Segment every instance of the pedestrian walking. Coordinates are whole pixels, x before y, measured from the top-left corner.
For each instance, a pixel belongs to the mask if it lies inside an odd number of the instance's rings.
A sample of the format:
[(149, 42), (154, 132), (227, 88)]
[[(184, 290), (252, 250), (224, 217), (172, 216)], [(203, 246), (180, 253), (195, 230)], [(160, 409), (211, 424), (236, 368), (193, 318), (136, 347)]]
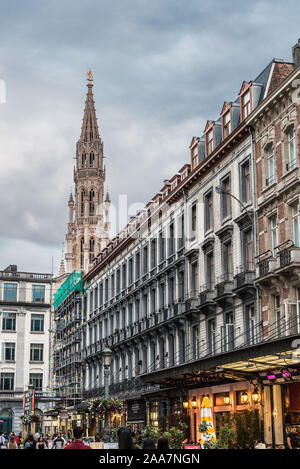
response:
[(53, 449), (64, 449), (66, 443), (63, 437), (62, 438), (60, 431), (55, 439), (54, 437), (52, 448)]
[(48, 449), (47, 442), (46, 444), (46, 440), (44, 440), (42, 436), (40, 436), (36, 443), (36, 449)]
[(93, 449), (89, 446), (84, 444), (82, 440), (83, 430), (81, 427), (75, 427), (73, 431), (73, 433), (75, 440), (74, 442), (66, 446), (64, 449)]
[(18, 449), (17, 443), (16, 442), (14, 436), (11, 436), (9, 441), (8, 448), (9, 449)]
[(0, 436), (0, 449), (7, 449), (7, 441), (3, 433), (1, 433)]
[(297, 431), (296, 427), (292, 427), (286, 436), (286, 449), (296, 449), (298, 445), (297, 436)]

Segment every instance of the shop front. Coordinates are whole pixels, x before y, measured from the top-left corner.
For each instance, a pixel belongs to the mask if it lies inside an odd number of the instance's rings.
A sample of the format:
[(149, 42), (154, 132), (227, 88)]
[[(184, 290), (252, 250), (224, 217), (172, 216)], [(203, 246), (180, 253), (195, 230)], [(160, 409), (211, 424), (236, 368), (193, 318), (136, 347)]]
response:
[(220, 430), (230, 419), (234, 414), (240, 414), (244, 411), (249, 410), (253, 415), (260, 428), (263, 416), (261, 402), (261, 396), (259, 391), (254, 385), (247, 381), (243, 381), (189, 390), (189, 400), (185, 405), (190, 415), (191, 441), (198, 443), (201, 438), (201, 433), (198, 428), (201, 422), (201, 404), (204, 396), (208, 396), (210, 400), (214, 427), (216, 431), (217, 439), (220, 433)]
[(265, 443), (271, 447), (282, 447), (286, 441), (286, 436), (291, 427), (296, 427), (300, 436), (300, 367), (287, 367), (284, 369), (274, 369), (259, 373), (263, 385), (264, 403), (264, 437)]

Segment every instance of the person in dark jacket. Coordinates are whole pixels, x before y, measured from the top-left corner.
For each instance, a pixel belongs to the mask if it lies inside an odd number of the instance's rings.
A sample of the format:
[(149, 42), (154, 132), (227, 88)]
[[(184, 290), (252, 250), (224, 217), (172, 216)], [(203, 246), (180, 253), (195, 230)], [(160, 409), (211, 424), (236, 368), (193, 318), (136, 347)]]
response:
[(137, 449), (133, 442), (131, 434), (127, 428), (120, 428), (118, 432), (118, 434), (119, 446), (118, 444), (119, 449)]
[(156, 448), (155, 444), (151, 438), (146, 438), (144, 441), (143, 445), (143, 449), (149, 450), (150, 449), (156, 449)]
[(169, 447), (168, 439), (164, 437), (160, 437), (158, 440), (157, 447), (158, 450), (167, 450), (171, 449)]

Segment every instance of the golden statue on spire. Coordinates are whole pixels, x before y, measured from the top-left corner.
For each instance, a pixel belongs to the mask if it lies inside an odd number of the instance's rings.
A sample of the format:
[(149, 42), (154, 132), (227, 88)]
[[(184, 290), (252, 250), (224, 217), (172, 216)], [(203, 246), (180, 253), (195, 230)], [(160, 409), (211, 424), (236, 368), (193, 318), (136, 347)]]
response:
[(89, 68), (89, 70), (86, 75), (87, 75), (87, 81), (90, 83), (88, 84), (92, 84), (93, 80), (93, 76), (91, 71)]

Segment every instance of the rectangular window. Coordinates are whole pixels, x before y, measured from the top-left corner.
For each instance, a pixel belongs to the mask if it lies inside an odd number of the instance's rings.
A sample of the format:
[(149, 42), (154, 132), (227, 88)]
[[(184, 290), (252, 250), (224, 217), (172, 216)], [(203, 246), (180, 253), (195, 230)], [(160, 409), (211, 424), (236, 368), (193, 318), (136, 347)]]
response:
[(143, 249), (143, 274), (146, 274), (148, 271), (148, 246), (145, 246)]
[(4, 291), (3, 300), (6, 301), (17, 301), (17, 284), (9, 283), (4, 283)]
[(248, 345), (254, 345), (256, 341), (257, 334), (256, 330), (255, 315), (255, 309), (253, 304), (249, 305), (247, 305), (245, 310), (246, 314), (246, 329), (247, 339)]
[(232, 279), (232, 245), (231, 241), (224, 243), (223, 248), (223, 256), (224, 274), (224, 280), (231, 281)]
[(111, 276), (111, 297), (112, 299), (115, 295), (115, 276), (113, 273)]
[(109, 299), (109, 288), (108, 279), (109, 278), (105, 279), (105, 301), (106, 303)]
[(164, 234), (165, 233), (161, 232), (159, 234), (159, 250), (160, 262), (164, 261), (165, 259), (165, 241)]
[(215, 319), (212, 319), (208, 321), (208, 335), (209, 351), (211, 354), (215, 354), (216, 352), (216, 326)]
[(155, 267), (156, 267), (157, 260), (156, 243), (157, 243), (156, 239), (152, 239), (151, 244), (151, 269)]
[(31, 332), (44, 332), (44, 315), (42, 314), (32, 314), (31, 317)]
[(184, 301), (185, 295), (185, 284), (184, 271), (180, 271), (178, 274), (178, 289), (179, 301)]
[(292, 207), (293, 227), (294, 239), (294, 243), (296, 247), (300, 247), (300, 243), (299, 228), (300, 220), (299, 203), (297, 203)]
[(206, 141), (207, 155), (209, 155), (214, 149), (214, 132), (212, 128), (206, 135)]
[(214, 256), (212, 252), (206, 255), (206, 274), (207, 282), (206, 287), (208, 290), (212, 290), (214, 287)]
[(170, 224), (169, 231), (169, 256), (170, 256), (174, 254), (175, 246), (175, 242), (174, 244), (175, 239), (174, 230), (174, 221)]
[(194, 203), (191, 209), (191, 241), (195, 240), (196, 236), (197, 224), (197, 205), (195, 204)]
[(134, 259), (130, 258), (128, 264), (128, 282), (130, 286), (133, 282), (133, 260)]
[(265, 185), (270, 185), (274, 183), (275, 179), (274, 157), (274, 150), (273, 145), (269, 147), (268, 152), (268, 178), (266, 182), (267, 184)]
[(12, 313), (4, 312), (2, 315), (2, 330), (7, 331), (15, 331), (16, 329), (16, 313)]
[(136, 253), (135, 258), (135, 278), (137, 281), (140, 277), (140, 253), (138, 253), (140, 252)]
[(127, 280), (126, 276), (127, 268), (126, 261), (122, 266), (122, 288), (123, 290), (126, 289), (127, 285)]
[(250, 114), (251, 110), (251, 99), (250, 90), (243, 95), (241, 99), (242, 103), (242, 120), (246, 119), (246, 117)]
[(192, 297), (196, 297), (198, 293), (198, 264), (199, 263), (195, 262), (191, 264), (191, 295)]
[(231, 113), (229, 110), (223, 117), (223, 139), (225, 139), (231, 132)]
[(99, 301), (101, 307), (103, 304), (103, 283), (100, 284), (99, 293)]
[(43, 374), (41, 373), (30, 373), (29, 376), (29, 384), (32, 385), (35, 390), (41, 392), (43, 389)]
[(195, 359), (199, 359), (200, 357), (200, 347), (199, 330), (199, 326), (194, 326), (192, 329), (192, 333), (193, 351), (193, 358)]
[(229, 218), (231, 215), (231, 182), (230, 177), (228, 174), (221, 182), (221, 190), (222, 188), (221, 196), (221, 202), (222, 220)]
[(43, 361), (43, 344), (30, 344), (30, 361), (34, 361), (41, 362)]
[(210, 192), (206, 194), (204, 198), (205, 208), (205, 230), (206, 232), (212, 230), (213, 228), (213, 194), (211, 190)]
[(271, 228), (272, 242), (273, 256), (276, 256), (278, 252), (278, 247), (277, 249), (278, 243), (278, 230), (277, 221), (277, 217), (275, 214), (270, 220)]
[(0, 390), (3, 391), (13, 391), (14, 389), (14, 373), (1, 373), (0, 380)]
[(292, 128), (288, 133), (288, 146), (289, 160), (287, 169), (290, 170), (294, 169), (295, 167), (295, 135), (294, 128)]
[(254, 256), (253, 241), (253, 237), (252, 230), (247, 230), (249, 231), (244, 232), (244, 254), (245, 270), (249, 271), (253, 271), (254, 269)]
[(249, 161), (248, 161), (241, 165), (241, 194), (242, 202), (245, 203), (249, 203), (251, 200), (250, 178), (250, 166)]
[(7, 361), (15, 361), (15, 343), (8, 342), (4, 342), (2, 345), (2, 360)]
[(121, 285), (121, 274), (120, 269), (118, 269), (116, 275), (116, 294), (119, 294), (120, 293)]
[(45, 302), (45, 286), (41, 285), (33, 285), (32, 288), (32, 301), (35, 302)]
[(184, 213), (183, 213), (178, 217), (177, 221), (178, 233), (178, 249), (181, 249), (184, 245), (185, 230), (184, 219)]
[(227, 313), (225, 317), (225, 351), (228, 351), (233, 350), (234, 346), (234, 320), (233, 313)]
[(168, 297), (169, 295), (169, 301), (168, 299), (169, 304), (173, 304), (174, 303), (175, 295), (175, 284), (174, 279), (175, 278), (171, 277), (168, 282), (169, 290)]
[(192, 150), (192, 171), (198, 164), (198, 146), (195, 146)]

